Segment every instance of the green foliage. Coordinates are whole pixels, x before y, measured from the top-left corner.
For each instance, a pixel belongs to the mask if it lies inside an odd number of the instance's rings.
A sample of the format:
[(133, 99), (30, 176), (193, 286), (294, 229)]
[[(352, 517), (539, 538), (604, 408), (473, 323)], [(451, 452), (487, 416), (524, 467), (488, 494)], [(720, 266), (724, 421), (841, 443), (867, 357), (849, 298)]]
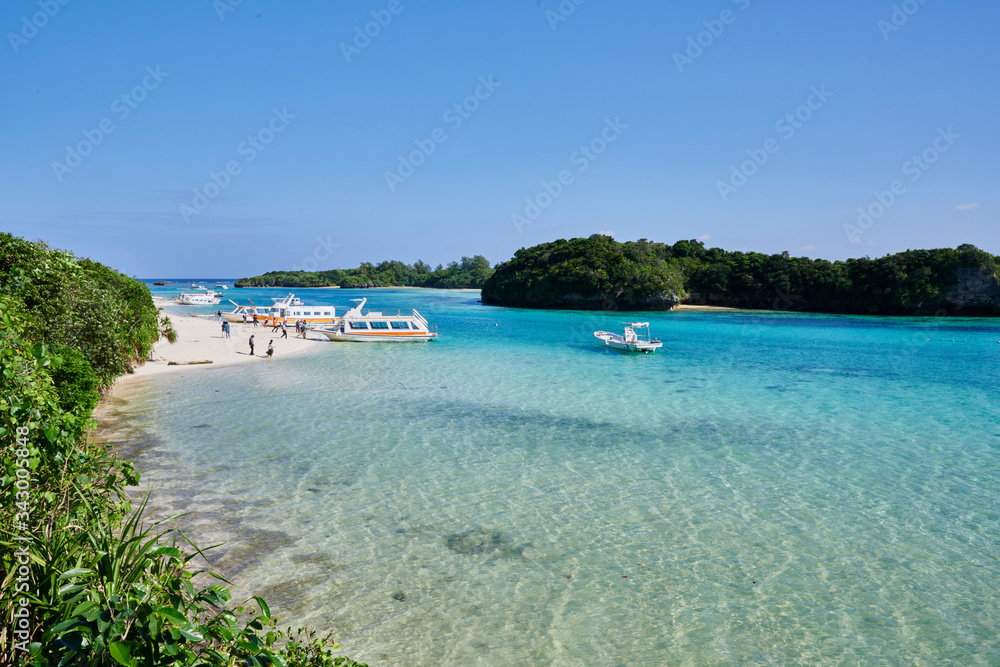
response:
[(433, 270), (430, 266), (419, 260), (411, 266), (398, 261), (385, 261), (377, 265), (365, 262), (355, 269), (338, 269), (316, 272), (295, 271), (291, 272), (276, 271), (249, 278), (241, 278), (234, 284), (238, 287), (314, 287), (337, 286), (345, 288), (362, 288), (403, 286), (437, 288), (480, 288), (492, 272), (489, 262), (481, 254), (473, 257), (462, 257), (461, 262), (452, 262), (446, 267), (440, 266)]
[[(970, 315), (1000, 315), (1000, 281), (997, 276), (1000, 258), (966, 244), (956, 249), (912, 250), (876, 259), (865, 258), (834, 262), (777, 254), (730, 252), (692, 240), (670, 245), (645, 241), (618, 243), (608, 236), (594, 235), (587, 239), (561, 240), (519, 250), (511, 260), (498, 266), (483, 287), (483, 301), (503, 306), (656, 309), (673, 305), (667, 297), (657, 304), (655, 295), (676, 295), (690, 303), (762, 309), (874, 314), (911, 314), (960, 313)], [(955, 291), (960, 272), (973, 272), (986, 297), (965, 296)]]
[(74, 258), (70, 253), (49, 249), (44, 243), (31, 243), (7, 234), (0, 234), (0, 290), (20, 303), (23, 310), (33, 315), (27, 327), (30, 336), (51, 346), (70, 347), (81, 351), (92, 367), (101, 386), (108, 386), (118, 377), (131, 371), (133, 362), (145, 359), (158, 336), (159, 315), (146, 285), (91, 260)]
[[(0, 478), (0, 617), (0, 665), (191, 666), (358, 664), (333, 654), (336, 646), (313, 635), (282, 633), (264, 600), (254, 597), (252, 607), (230, 605), (230, 594), (215, 574), (194, 569), (195, 560), (205, 555), (180, 533), (141, 524), (145, 501), (134, 508), (125, 488), (139, 483), (131, 463), (119, 461), (110, 447), (89, 439), (98, 383), (106, 384), (128, 369), (128, 361), (146, 354), (155, 338), (171, 329), (169, 319), (160, 319), (144, 286), (105, 267), (0, 234)], [(29, 617), (23, 627), (10, 622), (15, 612), (27, 609)], [(92, 335), (83, 325), (104, 324), (104, 331)]]
[[(194, 581), (205, 572), (192, 568), (195, 559), (205, 554), (190, 542), (193, 551), (187, 556), (177, 547), (179, 532), (157, 530), (162, 521), (144, 527), (139, 520), (145, 505), (144, 500), (119, 527), (110, 521), (96, 522), (85, 532), (68, 525), (47, 534), (34, 551), (34, 569), (40, 570), (39, 595), (28, 594), (41, 632), (31, 651), (31, 665), (81, 664), (94, 665), (197, 665), (226, 666), (235, 664), (284, 666), (337, 664), (332, 651), (337, 646), (309, 635), (305, 644), (295, 638), (282, 648), (280, 641), (290, 634), (275, 630), (277, 623), (264, 599), (253, 597), (254, 606), (226, 607), (232, 596), (227, 588), (219, 583), (195, 585)], [(78, 500), (87, 503), (86, 493), (78, 493)]]
[(483, 301), (489, 303), (555, 308), (564, 307), (582, 308), (647, 307), (656, 308), (660, 304), (672, 306), (683, 292), (683, 263), (672, 255), (668, 247), (643, 240), (621, 244), (608, 236), (596, 234), (586, 239), (558, 240), (518, 251), (510, 261), (497, 266), (494, 273), (483, 285)]
[(59, 398), (59, 406), (66, 412), (85, 416), (91, 414), (99, 402), (98, 380), (90, 364), (81, 351), (66, 346), (60, 346), (54, 350), (59, 360), (53, 366), (51, 375)]

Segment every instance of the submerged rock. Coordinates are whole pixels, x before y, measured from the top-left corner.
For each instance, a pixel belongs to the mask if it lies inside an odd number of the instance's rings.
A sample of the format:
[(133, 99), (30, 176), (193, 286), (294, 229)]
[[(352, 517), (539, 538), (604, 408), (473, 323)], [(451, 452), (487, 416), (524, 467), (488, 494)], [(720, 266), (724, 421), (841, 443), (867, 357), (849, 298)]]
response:
[(446, 546), (456, 553), (469, 555), (490, 554), (502, 557), (515, 558), (523, 558), (523, 552), (524, 548), (531, 545), (514, 545), (511, 540), (500, 532), (483, 529), (473, 529), (462, 533), (449, 534), (446, 538)]

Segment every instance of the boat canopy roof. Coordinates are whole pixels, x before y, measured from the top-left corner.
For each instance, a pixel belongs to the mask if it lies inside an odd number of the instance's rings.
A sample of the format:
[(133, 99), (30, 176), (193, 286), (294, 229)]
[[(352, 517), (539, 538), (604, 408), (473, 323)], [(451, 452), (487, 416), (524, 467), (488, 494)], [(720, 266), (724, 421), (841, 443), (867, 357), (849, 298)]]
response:
[(650, 323), (646, 322), (625, 322), (626, 326), (637, 327), (648, 327)]

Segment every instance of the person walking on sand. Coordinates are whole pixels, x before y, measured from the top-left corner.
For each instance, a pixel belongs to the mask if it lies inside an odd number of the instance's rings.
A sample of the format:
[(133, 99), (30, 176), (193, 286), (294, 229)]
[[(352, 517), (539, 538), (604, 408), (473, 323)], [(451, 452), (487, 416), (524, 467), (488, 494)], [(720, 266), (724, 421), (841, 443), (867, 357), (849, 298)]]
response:
[(249, 341), (250, 352), (250, 356), (254, 356), (254, 335), (251, 335)]
[(257, 313), (254, 313), (253, 316), (253, 326), (256, 327), (258, 326), (258, 317)]
[(225, 321), (223, 324), (224, 331), (225, 335), (226, 338), (230, 338), (230, 331), (231, 331), (229, 322)]
[(287, 339), (287, 321), (283, 321), (281, 327), (282, 333), (281, 337), (285, 339)]
[(244, 325), (248, 324), (247, 323), (247, 316), (246, 312), (243, 312), (242, 316)]
[(226, 330), (226, 324), (224, 321), (221, 325), (221, 332), (224, 337)]
[(280, 325), (280, 323), (277, 317), (275, 318), (274, 319), (273, 329), (270, 331), (275, 332), (279, 329)]
[(222, 314), (220, 309), (217, 313), (217, 318), (220, 322), (222, 319)]
[(268, 360), (271, 360), (273, 355), (274, 350), (273, 345), (273, 340), (271, 340), (268, 345), (267, 352), (267, 356)]

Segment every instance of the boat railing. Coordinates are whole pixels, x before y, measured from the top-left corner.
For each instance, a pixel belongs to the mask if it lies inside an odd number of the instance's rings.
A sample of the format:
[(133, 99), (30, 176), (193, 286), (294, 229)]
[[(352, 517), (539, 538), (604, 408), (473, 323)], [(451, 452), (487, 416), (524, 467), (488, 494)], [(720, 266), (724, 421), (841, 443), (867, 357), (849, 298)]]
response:
[(417, 310), (413, 309), (412, 312), (413, 317), (417, 319), (429, 330), (430, 326), (428, 322)]

